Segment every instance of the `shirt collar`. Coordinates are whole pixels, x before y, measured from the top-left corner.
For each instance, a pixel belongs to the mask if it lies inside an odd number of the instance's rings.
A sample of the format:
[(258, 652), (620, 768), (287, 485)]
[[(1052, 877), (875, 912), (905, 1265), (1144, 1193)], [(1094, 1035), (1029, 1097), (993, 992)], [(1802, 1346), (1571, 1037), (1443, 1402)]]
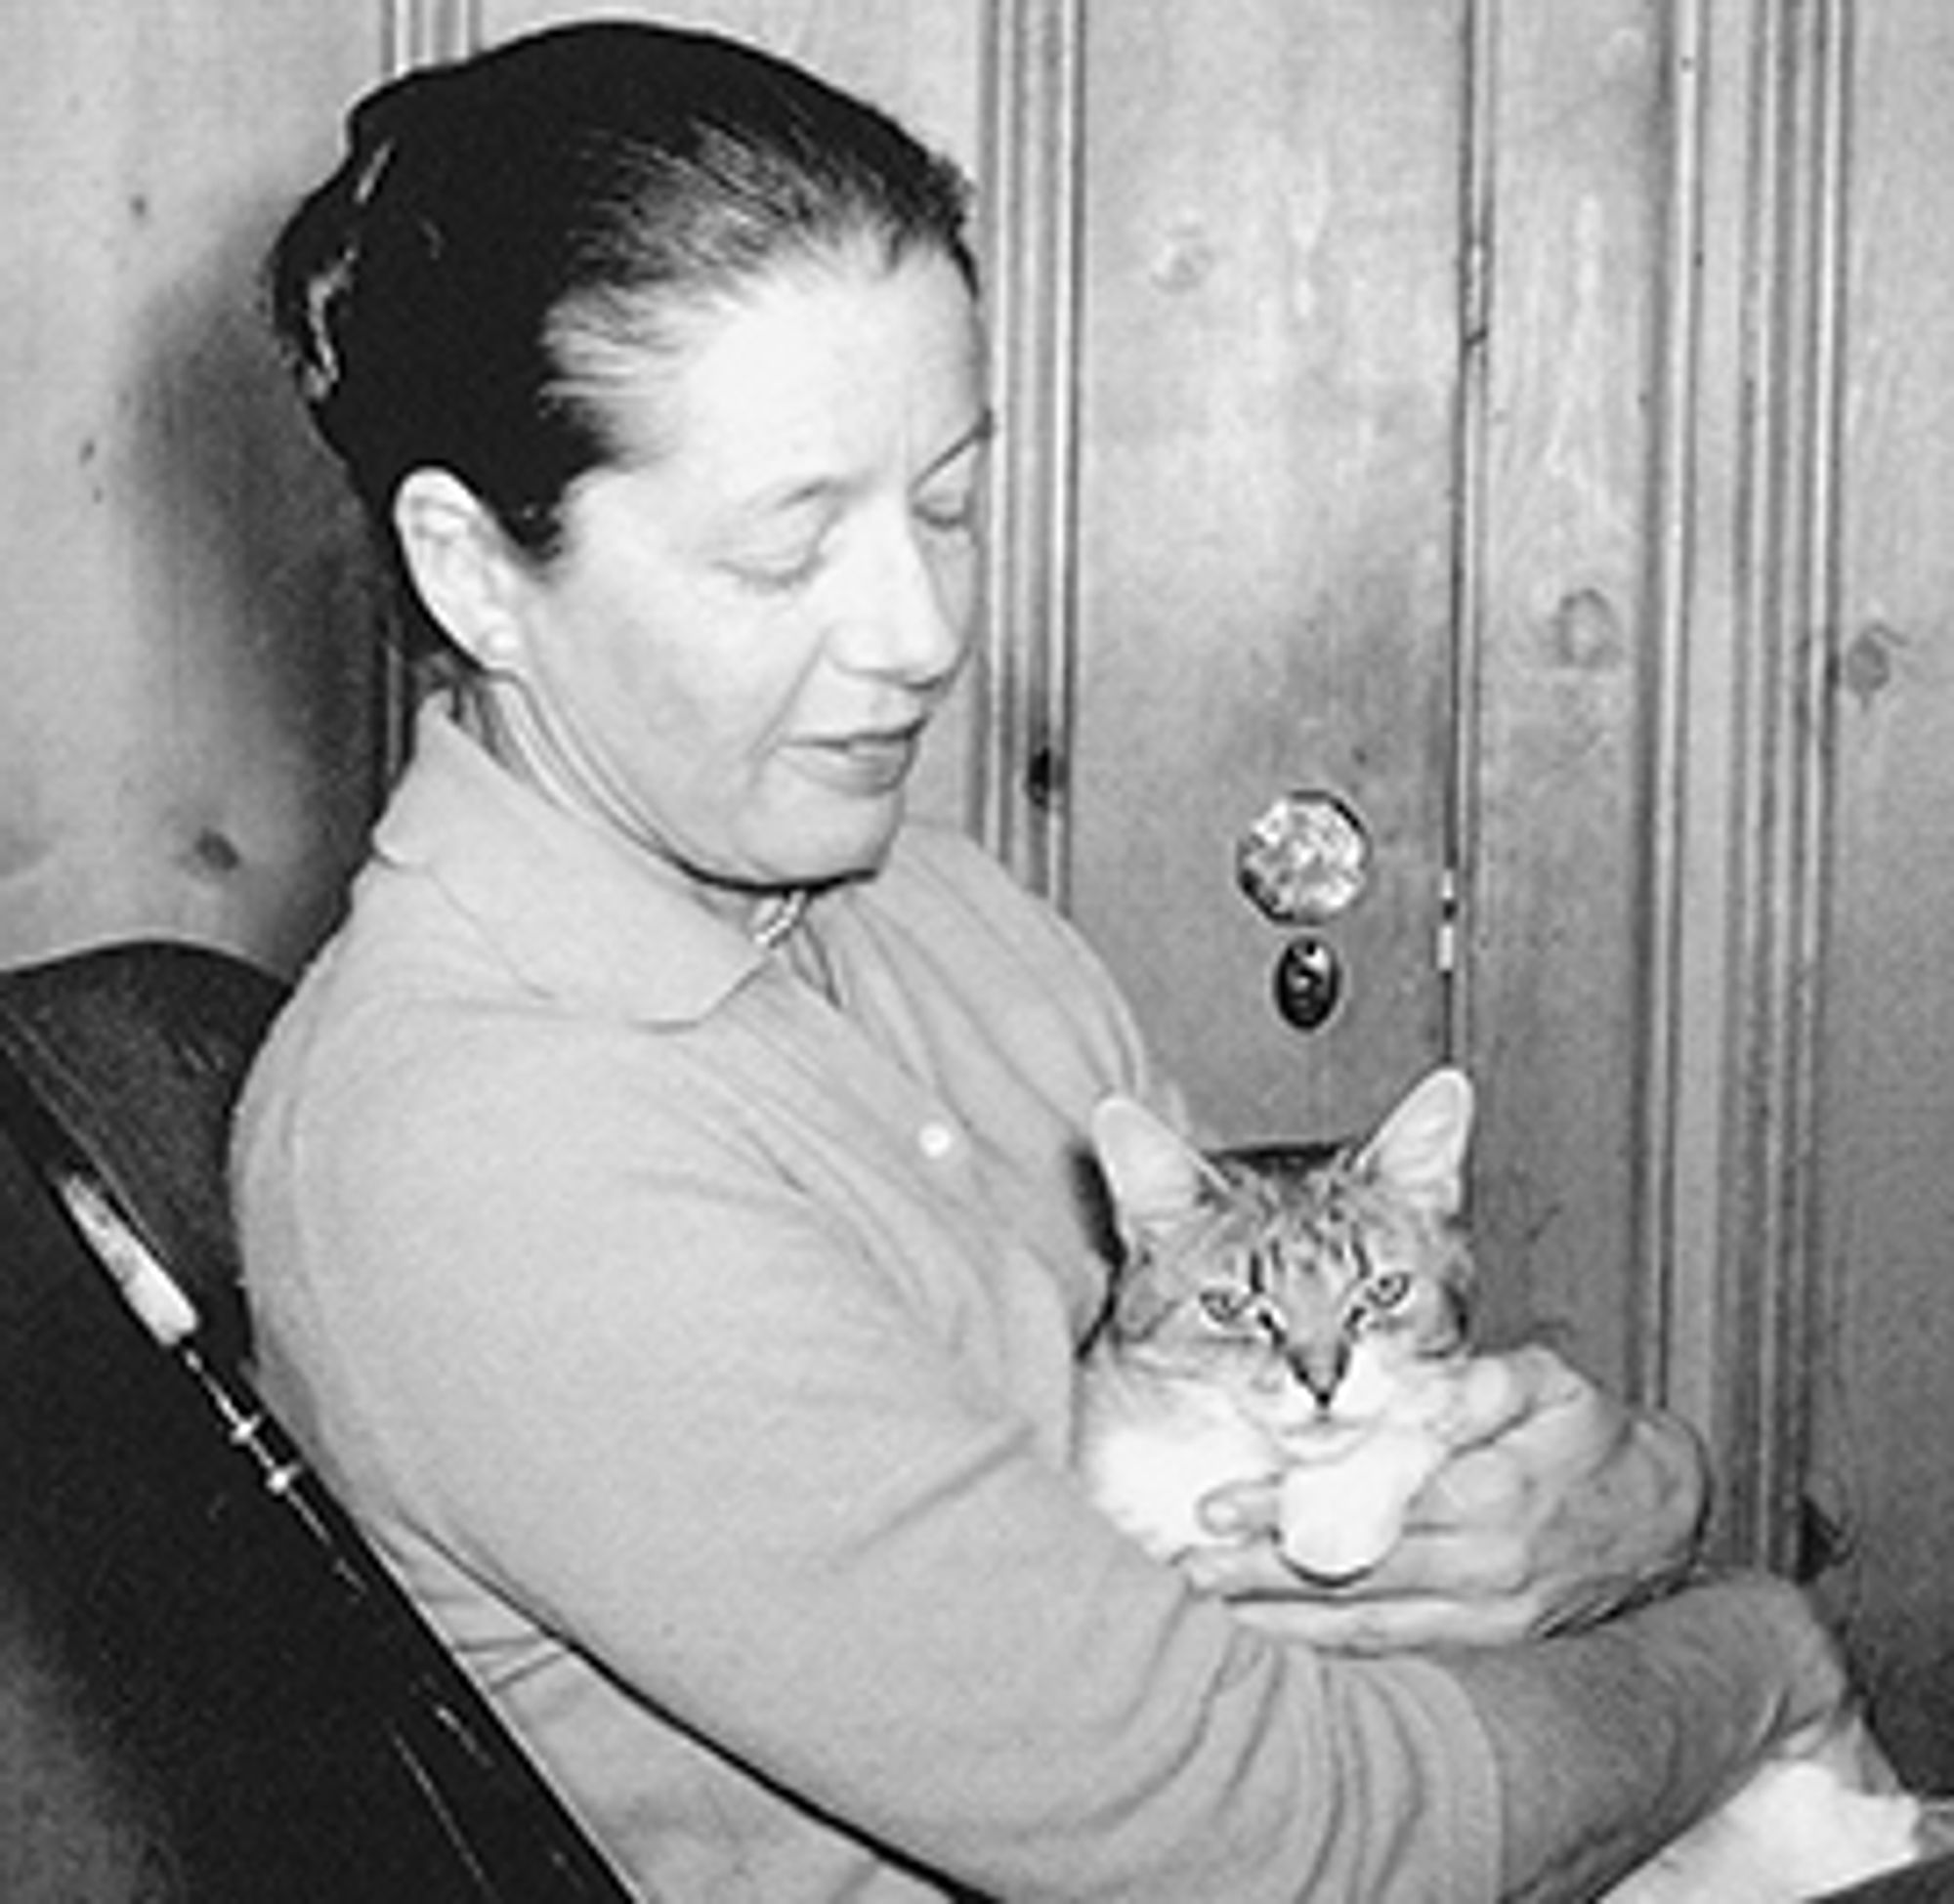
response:
[(678, 870), (562, 810), (500, 767), (439, 704), (430, 700), (417, 716), (414, 752), (375, 833), (375, 851), (382, 863), (430, 877), (525, 983), (545, 994), (576, 996), (633, 1018), (667, 1023), (695, 1022), (708, 1015), (764, 962), (765, 955), (739, 928), (701, 906)]

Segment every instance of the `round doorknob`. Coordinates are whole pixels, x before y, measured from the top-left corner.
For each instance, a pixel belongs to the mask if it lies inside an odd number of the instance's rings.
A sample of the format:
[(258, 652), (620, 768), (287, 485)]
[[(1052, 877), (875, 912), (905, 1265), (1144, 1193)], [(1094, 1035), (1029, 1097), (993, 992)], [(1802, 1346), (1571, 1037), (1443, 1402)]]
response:
[(1243, 893), (1270, 922), (1280, 925), (1309, 924), (1334, 917), (1351, 906), (1364, 890), (1369, 877), (1370, 840), (1362, 819), (1342, 797), (1325, 790), (1298, 789), (1280, 796), (1253, 822), (1237, 846), (1237, 879)]

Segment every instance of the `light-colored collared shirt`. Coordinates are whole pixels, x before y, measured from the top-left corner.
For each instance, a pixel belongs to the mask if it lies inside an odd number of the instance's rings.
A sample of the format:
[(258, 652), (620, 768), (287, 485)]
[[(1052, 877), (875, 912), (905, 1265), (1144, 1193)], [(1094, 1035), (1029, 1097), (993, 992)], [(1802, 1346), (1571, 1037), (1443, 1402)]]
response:
[(619, 1868), (673, 1904), (985, 1897), (1173, 1904), (1491, 1898), (1498, 1800), (1488, 1744), (1456, 1683), (1427, 1661), (1336, 1661), (1257, 1635), (1138, 1552), (1086, 1504), (1067, 1468), (1073, 1350), (1104, 1289), (1080, 1192), (1080, 1134), (1092, 1102), (1112, 1088), (1162, 1099), (1120, 996), (1075, 935), (966, 841), (914, 829), (875, 879), (824, 894), (783, 947), (767, 952), (699, 904), (672, 870), (546, 804), (431, 714), (338, 936), (309, 972), (253, 1075), (238, 1131), (240, 1220), (266, 1386), (423, 1604)]

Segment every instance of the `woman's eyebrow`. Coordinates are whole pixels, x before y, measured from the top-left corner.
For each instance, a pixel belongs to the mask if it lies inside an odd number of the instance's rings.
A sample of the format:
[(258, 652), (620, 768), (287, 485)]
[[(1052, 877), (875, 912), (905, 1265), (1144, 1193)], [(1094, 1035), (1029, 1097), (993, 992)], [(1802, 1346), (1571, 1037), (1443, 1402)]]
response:
[(771, 519), (804, 510), (823, 510), (847, 497), (856, 486), (849, 479), (833, 476), (815, 476), (802, 479), (790, 479), (736, 499), (733, 508), (738, 517), (750, 521)]
[(922, 472), (925, 477), (943, 469), (971, 451), (990, 443), (998, 435), (998, 421), (995, 408), (986, 404), (973, 424), (939, 454)]
[[(844, 475), (816, 475), (803, 478), (788, 478), (776, 485), (764, 487), (734, 501), (733, 510), (744, 520), (771, 519), (804, 509), (824, 510), (847, 499), (862, 487), (860, 480)], [(999, 425), (995, 409), (987, 405), (973, 423), (932, 459), (920, 473), (923, 481), (995, 439)]]

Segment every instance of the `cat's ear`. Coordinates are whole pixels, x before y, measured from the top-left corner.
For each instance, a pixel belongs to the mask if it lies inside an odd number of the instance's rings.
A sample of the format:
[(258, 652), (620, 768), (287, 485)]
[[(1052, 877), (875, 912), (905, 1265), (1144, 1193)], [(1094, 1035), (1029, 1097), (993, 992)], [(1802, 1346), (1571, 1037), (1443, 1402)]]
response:
[(1466, 1158), (1475, 1103), (1470, 1081), (1463, 1072), (1449, 1067), (1431, 1071), (1411, 1090), (1384, 1121), (1362, 1152), (1362, 1164), (1421, 1206), (1442, 1216), (1457, 1215), (1464, 1202)]
[(1114, 1095), (1095, 1105), (1091, 1121), (1092, 1145), (1122, 1222), (1132, 1229), (1167, 1222), (1193, 1212), (1216, 1177), (1204, 1156), (1168, 1124), (1133, 1100)]

